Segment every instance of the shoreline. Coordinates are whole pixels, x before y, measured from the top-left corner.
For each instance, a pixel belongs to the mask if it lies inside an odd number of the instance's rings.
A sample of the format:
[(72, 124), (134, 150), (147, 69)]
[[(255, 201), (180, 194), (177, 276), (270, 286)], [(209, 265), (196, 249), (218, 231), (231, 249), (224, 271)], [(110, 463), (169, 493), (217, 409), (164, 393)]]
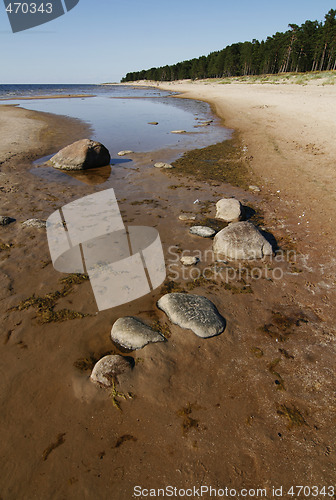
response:
[(4, 167), (9, 174), (12, 170), (13, 166), (17, 167), (18, 162), (26, 164), (57, 150), (74, 141), (85, 137), (91, 133), (91, 127), (78, 119), (65, 116), (48, 113), (29, 110), (12, 105), (0, 105), (0, 125), (2, 129), (2, 135), (0, 145), (0, 163), (2, 170)]
[(0, 98), (0, 102), (2, 101), (23, 100), (33, 100), (38, 99), (36, 100), (45, 99), (53, 99), (74, 98), (81, 98), (96, 97), (96, 95), (94, 94), (71, 94), (67, 95), (43, 95), (20, 97), (12, 97)]
[[(334, 276), (309, 249), (309, 258), (295, 250), (307, 241), (286, 241), (286, 235), (293, 235), (294, 209), (268, 184), (260, 183), (260, 194), (227, 184), (215, 171), (211, 182), (194, 170), (204, 167), (232, 161), (237, 168), (242, 160), (249, 172), (254, 162), (248, 138), (238, 126), (231, 141), (188, 152), (171, 171), (154, 168), (155, 154), (134, 153), (135, 169), (126, 163), (97, 171), (97, 176), (111, 178), (124, 224), (158, 227), (165, 255), (168, 275), (164, 284), (138, 300), (98, 313), (89, 280), (73, 284), (64, 294), (64, 281), (72, 283), (73, 276), (57, 272), (52, 266), (45, 229), (26, 228), (21, 224), (30, 217), (45, 219), (54, 211), (73, 200), (108, 187), (95, 181), (88, 183), (89, 172), (83, 172), (78, 183), (51, 182), (27, 169), (35, 156), (75, 139), (72, 134), (86, 134), (87, 125), (69, 118), (24, 110), (14, 106), (0, 107), (0, 121), (13, 128), (6, 145), (3, 133), (0, 147), (1, 215), (12, 216), (16, 221), (0, 228), (2, 338), (0, 344), (2, 364), (0, 376), (2, 464), (1, 494), (8, 500), (24, 497), (106, 498), (112, 495), (121, 500), (130, 500), (135, 483), (155, 489), (167, 485), (208, 484), (238, 488), (278, 485), (288, 489), (294, 484), (333, 484), (330, 464), (334, 435)], [(211, 256), (212, 241), (189, 233), (190, 225), (222, 226), (215, 216), (218, 199), (237, 197), (252, 214), (249, 220), (275, 236), (284, 250), (290, 250), (280, 263), (274, 257), (259, 261), (214, 261)], [(124, 393), (131, 392), (135, 398), (121, 401), (121, 412), (114, 407), (109, 393), (94, 387), (89, 379), (93, 363), (109, 353), (126, 355), (111, 340), (111, 327), (118, 318), (132, 315), (165, 334), (167, 340), (126, 354), (134, 359), (134, 371), (117, 387)], [(170, 322), (156, 303), (167, 292), (191, 293), (209, 298), (227, 322), (223, 334), (206, 341)], [(179, 260), (181, 254), (200, 255), (200, 262), (194, 267), (183, 267)], [(194, 215), (195, 221), (180, 221), (180, 214)], [(6, 160), (9, 144), (18, 155)], [(277, 280), (274, 271), (280, 268), (284, 275)], [(69, 311), (63, 322), (57, 311)], [(253, 269), (261, 273), (260, 279), (251, 277)], [(226, 272), (235, 274), (225, 282)]]
[[(331, 214), (336, 211), (336, 199), (333, 188), (336, 183), (336, 172), (333, 166), (336, 161), (336, 147), (333, 138), (336, 134), (336, 124), (333, 114), (333, 103), (336, 98), (336, 88), (332, 86), (323, 87), (312, 83), (307, 86), (287, 84), (250, 84), (243, 82), (224, 85), (218, 83), (181, 81), (164, 83), (140, 81), (139, 86), (148, 86), (181, 93), (173, 98), (187, 98), (201, 100), (209, 103), (216, 115), (220, 117), (225, 127), (238, 131), (245, 151), (245, 158), (263, 186), (262, 194), (271, 197), (276, 213), (283, 211), (283, 216), (289, 224), (291, 232), (298, 232), (298, 240), (311, 250), (311, 239), (314, 234), (324, 240), (323, 246), (328, 258), (332, 255), (336, 240)], [(320, 253), (320, 247), (316, 245), (316, 255)], [(126, 85), (136, 86), (134, 81)], [(324, 229), (321, 235), (321, 225)]]

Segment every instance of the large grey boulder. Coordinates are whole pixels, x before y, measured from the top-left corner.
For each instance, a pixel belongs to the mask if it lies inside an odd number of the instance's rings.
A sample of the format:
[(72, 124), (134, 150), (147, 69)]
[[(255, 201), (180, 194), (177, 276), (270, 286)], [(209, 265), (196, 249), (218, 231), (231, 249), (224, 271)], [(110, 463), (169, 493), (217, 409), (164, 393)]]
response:
[(219, 200), (216, 204), (216, 208), (217, 210), (216, 214), (216, 218), (223, 220), (227, 222), (236, 222), (244, 218), (244, 210), (241, 204), (237, 199), (231, 198), (224, 199)]
[(50, 160), (54, 167), (63, 170), (83, 170), (110, 165), (111, 159), (110, 154), (106, 147), (100, 143), (87, 139), (82, 139), (64, 148), (51, 158)]
[(112, 387), (114, 382), (116, 382), (118, 376), (123, 374), (131, 370), (131, 365), (128, 359), (122, 356), (118, 355), (108, 355), (99, 360), (95, 365), (92, 371), (90, 378), (92, 382), (99, 386), (106, 387)]
[(225, 319), (221, 316), (213, 303), (205, 297), (191, 294), (179, 293), (170, 293), (161, 297), (157, 303), (158, 308), (164, 311), (171, 322), (183, 328), (191, 329), (196, 335), (202, 338), (208, 338), (218, 335), (224, 331), (226, 324)]
[(232, 259), (257, 259), (272, 254), (272, 246), (252, 223), (244, 221), (246, 222), (238, 222), (229, 224), (228, 226), (217, 233), (213, 242), (213, 249), (216, 254)]
[(121, 346), (129, 349), (136, 350), (140, 349), (150, 343), (160, 342), (165, 341), (165, 337), (158, 332), (154, 330), (140, 320), (134, 317), (124, 317), (118, 319), (114, 324), (111, 331), (111, 338)]

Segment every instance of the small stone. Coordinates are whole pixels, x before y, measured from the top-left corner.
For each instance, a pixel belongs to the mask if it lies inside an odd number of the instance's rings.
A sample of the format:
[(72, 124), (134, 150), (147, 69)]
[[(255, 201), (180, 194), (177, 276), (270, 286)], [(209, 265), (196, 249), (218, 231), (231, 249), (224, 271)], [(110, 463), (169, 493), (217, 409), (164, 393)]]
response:
[(219, 313), (216, 307), (210, 300), (205, 297), (191, 294), (181, 293), (170, 293), (161, 297), (157, 303), (158, 308), (164, 311), (170, 321), (182, 328), (190, 329), (198, 336), (202, 338), (208, 338), (218, 335), (223, 332), (226, 326), (226, 321)]
[(176, 134), (183, 134), (188, 133), (184, 130), (173, 130), (175, 131), (171, 131), (171, 133)]
[(240, 202), (233, 198), (226, 198), (219, 200), (216, 204), (216, 208), (217, 210), (216, 214), (216, 218), (223, 220), (227, 222), (236, 222), (242, 219), (244, 215), (244, 210)]
[(191, 234), (206, 238), (207, 238), (211, 237), (215, 235), (216, 231), (209, 227), (205, 226), (194, 226), (189, 229)]
[(179, 220), (184, 221), (194, 221), (196, 220), (196, 216), (192, 215), (185, 214), (181, 214), (180, 216), (179, 214)]
[(131, 154), (134, 152), (130, 150), (124, 150), (119, 152), (118, 151), (118, 156), (124, 156), (130, 154)]
[(183, 265), (186, 266), (196, 265), (199, 261), (199, 258), (194, 256), (182, 256), (180, 260)]
[(174, 167), (170, 164), (162, 162), (158, 162), (154, 164), (154, 167), (158, 168), (171, 169)]
[(15, 219), (7, 216), (0, 216), (0, 226), (4, 226), (8, 225), (13, 222), (15, 222)]
[(249, 186), (249, 190), (250, 190), (254, 192), (259, 192), (261, 191), (259, 187), (258, 186), (251, 185)]
[(160, 333), (154, 330), (140, 320), (134, 317), (124, 317), (118, 319), (114, 324), (111, 331), (111, 335), (112, 341), (116, 342), (121, 346), (128, 349), (137, 350), (142, 348), (148, 344), (151, 343), (161, 342), (167, 340)]
[(99, 360), (95, 365), (92, 371), (90, 378), (92, 382), (101, 387), (112, 387), (118, 376), (123, 374), (131, 370), (131, 365), (129, 361), (124, 357), (119, 355), (108, 355)]
[(29, 227), (41, 229), (46, 227), (46, 222), (45, 220), (35, 219), (29, 219), (24, 222), (21, 224), (25, 227)]
[(158, 125), (158, 122), (148, 122), (148, 124), (153, 125)]

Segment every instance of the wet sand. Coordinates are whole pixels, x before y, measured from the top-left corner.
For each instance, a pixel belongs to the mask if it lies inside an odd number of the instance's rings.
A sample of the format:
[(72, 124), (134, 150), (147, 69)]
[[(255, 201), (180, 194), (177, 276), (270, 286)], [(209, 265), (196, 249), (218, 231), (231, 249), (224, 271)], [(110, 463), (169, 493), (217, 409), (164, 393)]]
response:
[[(125, 223), (150, 225), (159, 229), (168, 266), (172, 265), (166, 283), (151, 294), (131, 303), (98, 314), (89, 281), (73, 285), (70, 293), (57, 299), (51, 312), (65, 309), (90, 316), (58, 323), (46, 316), (43, 303), (20, 310), (15, 308), (29, 297), (43, 297), (62, 288), (63, 275), (55, 271), (51, 264), (44, 230), (24, 229), (20, 222), (32, 217), (46, 219), (52, 211), (76, 198), (106, 188), (95, 181), (49, 182), (31, 173), (31, 159), (52, 153), (58, 147), (89, 133), (85, 128), (73, 133), (74, 121), (45, 115), (34, 129), (35, 138), (25, 136), (40, 115), (12, 107), (6, 115), (29, 120), (17, 136), (17, 157), (7, 157), (8, 143), (13, 147), (10, 131), (1, 155), (1, 214), (17, 218), (16, 223), (0, 228), (1, 250), (1, 378), (1, 466), (0, 495), (4, 500), (21, 498), (90, 499), (131, 499), (136, 484), (146, 488), (162, 488), (169, 484), (181, 488), (205, 485), (221, 488), (268, 488), (270, 498), (272, 486), (288, 488), (296, 484), (327, 486), (332, 485), (335, 471), (334, 444), (334, 270), (327, 267), (329, 250), (321, 230), (297, 228), (298, 196), (287, 204), (291, 191), (285, 191), (286, 177), (280, 189), (271, 176), (273, 156), (257, 142), (258, 122), (254, 122), (254, 142), (241, 127), (232, 145), (230, 161), (244, 168), (247, 181), (261, 186), (261, 193), (254, 193), (229, 185), (217, 178), (207, 182), (198, 177), (183, 174), (183, 165), (165, 173), (152, 167), (154, 161), (169, 160), (169, 150), (146, 155), (132, 155), (134, 162), (112, 166), (112, 180)], [(211, 259), (200, 262), (199, 269), (210, 268), (204, 280), (173, 261), (182, 251), (203, 252), (211, 248), (211, 241), (188, 234), (189, 223), (177, 220), (181, 212), (195, 213), (198, 221), (214, 225), (215, 201), (225, 196), (235, 196), (249, 207), (253, 220), (275, 236), (285, 256), (282, 262), (271, 261), (252, 263), (264, 273), (267, 265), (269, 274), (261, 279), (251, 279), (247, 274), (225, 283), (224, 274), (238, 268), (238, 263), (217, 263), (223, 273), (216, 276)], [(90, 384), (88, 366), (106, 353), (119, 351), (109, 338), (112, 322), (124, 315), (136, 316), (161, 329), (169, 340), (163, 344), (153, 344), (130, 354), (136, 360), (132, 375), (118, 386), (121, 392), (131, 391), (135, 396), (133, 400), (121, 401), (122, 413), (114, 407), (110, 395)], [(156, 308), (156, 302), (167, 290), (178, 290), (208, 296), (227, 320), (227, 329), (219, 337), (203, 340), (169, 322), (164, 314)], [(227, 145), (210, 151), (216, 164), (223, 165), (228, 156)], [(269, 166), (269, 184), (255, 167), (254, 158), (263, 159), (262, 165)], [(233, 128), (234, 107), (225, 122)], [(200, 161), (198, 153), (185, 159), (190, 163)], [(39, 134), (45, 125), (44, 136), (53, 138), (46, 144)], [(282, 279), (276, 279), (275, 268), (284, 272)], [(306, 166), (308, 155), (302, 151), (302, 164)], [(265, 138), (265, 129), (260, 125), (260, 137)], [(261, 116), (268, 108), (256, 108)], [(30, 145), (20, 153), (20, 144)]]

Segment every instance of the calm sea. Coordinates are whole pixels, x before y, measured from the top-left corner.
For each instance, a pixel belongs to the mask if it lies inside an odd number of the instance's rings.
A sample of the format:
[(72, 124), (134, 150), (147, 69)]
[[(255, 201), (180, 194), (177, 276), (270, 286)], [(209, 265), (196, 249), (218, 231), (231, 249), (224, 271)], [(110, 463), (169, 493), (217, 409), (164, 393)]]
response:
[[(200, 148), (230, 138), (230, 131), (221, 126), (219, 119), (213, 116), (209, 105), (203, 102), (172, 97), (174, 94), (154, 88), (141, 88), (119, 85), (44, 85), (0, 85), (0, 98), (10, 99), (5, 101), (0, 101), (0, 104), (15, 104), (28, 109), (53, 113), (77, 118), (91, 125), (92, 131), (91, 138), (102, 142), (110, 151), (112, 156), (116, 155), (118, 151), (128, 149), (138, 152), (145, 152), (167, 148), (171, 148), (173, 157), (176, 151)], [(75, 94), (86, 95), (94, 95), (94, 97), (51, 99), (34, 99), (34, 97), (48, 95), (62, 95), (66, 96)], [(199, 127), (203, 120), (213, 120), (210, 126)], [(170, 133), (174, 130), (186, 130), (188, 134), (179, 135)], [(149, 122), (158, 122), (158, 125), (150, 125)], [(30, 100), (19, 99), (22, 97), (30, 97)]]

